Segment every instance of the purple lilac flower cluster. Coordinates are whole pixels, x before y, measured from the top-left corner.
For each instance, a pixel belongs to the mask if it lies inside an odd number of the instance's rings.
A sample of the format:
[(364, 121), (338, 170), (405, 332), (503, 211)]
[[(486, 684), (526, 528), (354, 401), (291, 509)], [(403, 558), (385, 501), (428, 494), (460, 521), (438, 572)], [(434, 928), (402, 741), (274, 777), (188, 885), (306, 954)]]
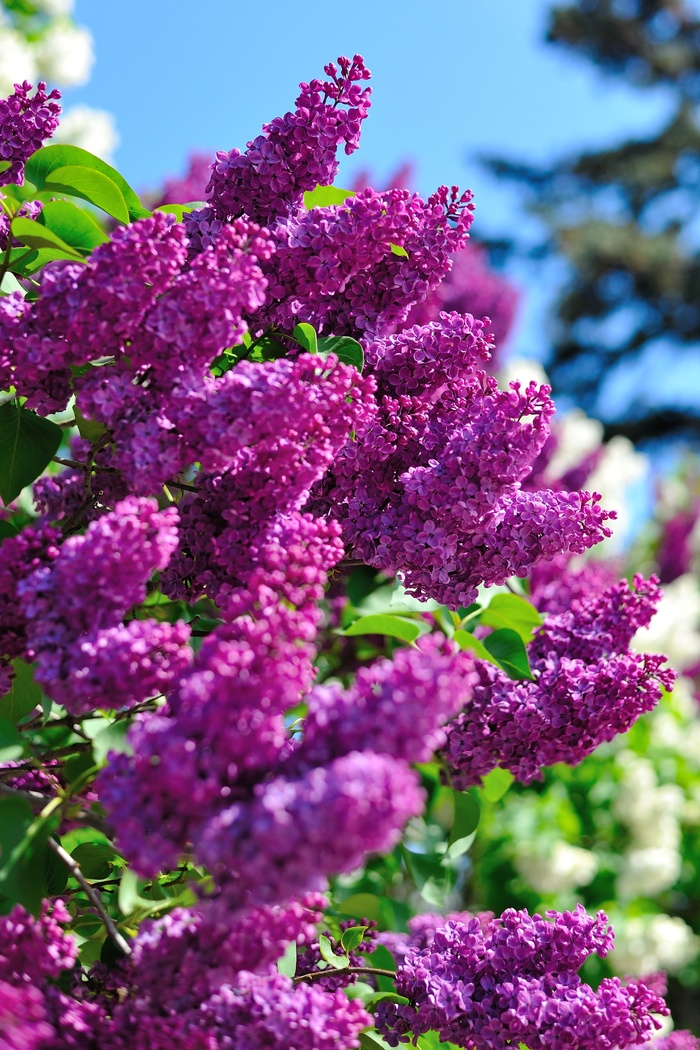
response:
[(436, 931), (428, 947), (411, 949), (397, 969), (396, 990), (409, 999), (409, 1004), (379, 1003), (376, 1025), (389, 1044), (396, 1047), (409, 1034), (416, 1036), (435, 1029), (443, 1040), (473, 1050), (524, 1044), (531, 1050), (563, 1045), (575, 1050), (620, 1050), (647, 1041), (660, 1024), (651, 1014), (668, 1014), (664, 1000), (642, 981), (630, 981), (624, 986), (618, 978), (605, 978), (595, 991), (577, 975), (585, 959), (594, 953), (604, 957), (612, 947), (612, 932), (602, 911), (594, 919), (579, 905), (575, 912), (547, 912), (549, 920), (511, 909), (484, 926), (476, 917), (467, 922), (449, 921)]
[[(181, 621), (174, 625), (147, 620), (122, 621), (131, 608), (145, 599), (147, 582), (156, 570), (164, 568), (177, 542), (176, 509), (159, 512), (155, 501), (130, 497), (88, 527), (84, 534), (68, 538), (48, 563), (41, 564), (15, 584), (20, 612), (26, 623), (25, 655), (37, 662), (35, 677), (49, 695), (76, 716), (99, 707), (113, 708), (137, 703), (159, 693), (190, 662), (189, 627)], [(12, 542), (18, 547), (24, 533)]]
[(354, 555), (367, 563), (399, 575), (410, 594), (433, 598), (455, 609), (474, 601), (479, 584), (501, 584), (512, 575), (525, 576), (537, 561), (564, 552), (578, 554), (610, 533), (596, 494), (523, 490), (521, 486), (548, 434), (548, 423), (554, 410), (547, 387), (530, 386), (523, 391), (517, 383), (505, 392), (478, 367), (488, 357), (490, 345), (481, 323), (468, 315), (443, 314), (438, 322), (373, 341), (368, 348), (368, 358), (378, 383), (379, 412), (354, 443), (347, 444), (318, 491), (317, 507), (339, 518)]
[(248, 901), (280, 902), (297, 893), (324, 889), (327, 874), (353, 870), (368, 853), (393, 847), (407, 819), (421, 812), (424, 798), (408, 762), (428, 757), (443, 738), (439, 727), (456, 710), (469, 685), (467, 658), (461, 654), (441, 655), (442, 642), (433, 638), (422, 640), (418, 648), (372, 667), (345, 697), (341, 690), (314, 690), (308, 695), (311, 729), (301, 742), (290, 740), (283, 715), (307, 692), (312, 675), (310, 655), (297, 645), (298, 627), (272, 608), (262, 616), (241, 618), (220, 628), (206, 640), (191, 670), (182, 676), (169, 697), (167, 711), (139, 721), (129, 734), (134, 756), (119, 756), (99, 778), (100, 796), (130, 860), (146, 876), (166, 863), (174, 865), (188, 842), (214, 876), (232, 907), (239, 908)]
[[(470, 243), (452, 257), (452, 269), (440, 284), (428, 294), (424, 301), (416, 304), (411, 310), (405, 324), (406, 328), (438, 320), (441, 312), (458, 312), (489, 320), (489, 330), (495, 341), (494, 351), (503, 349), (513, 326), (520, 296), (518, 290), (490, 266), (484, 249)], [(497, 367), (498, 362), (492, 358), (490, 365), (491, 371)]]
[(27, 655), (27, 620), (18, 604), (18, 586), (28, 577), (40, 568), (51, 563), (58, 556), (60, 531), (44, 523), (40, 526), (27, 528), (17, 535), (4, 539), (2, 543), (2, 557), (0, 561), (0, 697), (8, 692), (12, 681), (11, 660)]
[(295, 112), (278, 118), (263, 127), (262, 134), (248, 145), (246, 152), (242, 153), (237, 149), (218, 153), (208, 188), (212, 211), (219, 220), (228, 220), (244, 214), (264, 226), (299, 209), (303, 193), (321, 185), (331, 185), (338, 169), (335, 150), (343, 142), (348, 155), (358, 147), (361, 125), (369, 110), (371, 90), (360, 85), (371, 76), (361, 56), (357, 55), (351, 60), (343, 56), (338, 59), (339, 69), (332, 62), (323, 68), (329, 80), (301, 84)]
[(86, 983), (73, 982), (68, 996), (53, 983), (62, 971), (70, 970), (76, 962), (76, 945), (57, 924), (70, 918), (59, 902), (36, 921), (17, 906), (8, 918), (0, 919), (0, 1033), (7, 1050), (170, 1050), (175, 1044), (204, 1050), (208, 1047), (259, 1046), (277, 1050), (293, 1045), (301, 1050), (332, 1050), (359, 1047), (359, 1032), (371, 1022), (360, 1002), (350, 1002), (343, 993), (298, 985), (277, 973), (274, 965), (290, 941), (313, 945), (324, 899), (310, 897), (281, 908), (260, 908), (249, 911), (232, 924), (229, 912), (222, 912), (217, 901), (209, 901), (195, 911), (176, 910), (161, 920), (143, 923), (130, 955), (109, 972), (101, 963), (94, 966)]
[(36, 920), (17, 904), (7, 916), (0, 917), (0, 1033), (3, 1048), (10, 1050), (92, 1050), (94, 1037), (104, 1017), (98, 1004), (80, 1002), (60, 988), (58, 982), (62, 978), (63, 989), (71, 985), (68, 975), (77, 961), (76, 941), (61, 927), (70, 921), (71, 916), (59, 900), (50, 905), (45, 902), (41, 916)]
[(549, 614), (529, 647), (533, 679), (513, 683), (501, 670), (477, 660), (479, 682), (463, 712), (448, 726), (448, 740), (444, 754), (457, 788), (468, 788), (496, 766), (510, 770), (518, 780), (526, 784), (541, 776), (541, 767), (561, 761), (575, 766), (599, 744), (627, 730), (642, 713), (653, 709), (665, 689), (671, 689), (676, 674), (664, 666), (665, 656), (632, 653), (628, 648), (635, 631), (649, 623), (661, 597), (655, 576), (647, 581), (637, 574), (631, 587), (626, 580), (572, 600), (569, 610)]
[[(450, 255), (466, 245), (473, 209), (471, 192), (460, 194), (458, 187), (442, 187), (426, 201), (406, 190), (375, 191), (365, 190), (340, 205), (315, 209), (292, 218), (276, 229), (277, 250), (266, 270), (270, 287), (270, 300), (261, 318), (287, 331), (300, 321), (312, 323), (322, 333), (340, 332), (360, 337), (378, 336), (404, 320), (412, 304), (422, 299), (450, 271)], [(392, 246), (401, 248), (403, 254), (392, 251)]]
[(32, 96), (32, 85), (26, 82), (15, 85), (15, 92), (5, 99), (0, 99), (0, 162), (7, 162), (10, 166), (0, 173), (0, 185), (22, 182), (25, 164), (31, 155), (43, 145), (44, 141), (52, 136), (59, 123), (58, 116), (62, 109), (57, 101), (62, 95), (57, 89), (46, 94), (46, 83), (39, 82)]

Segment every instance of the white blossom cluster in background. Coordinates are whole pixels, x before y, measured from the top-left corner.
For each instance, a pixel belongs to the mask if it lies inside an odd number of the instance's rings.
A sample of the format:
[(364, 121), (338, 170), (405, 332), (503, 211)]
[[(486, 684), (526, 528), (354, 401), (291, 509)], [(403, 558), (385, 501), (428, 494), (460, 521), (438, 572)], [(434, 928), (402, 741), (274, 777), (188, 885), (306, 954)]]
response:
[[(88, 29), (75, 23), (72, 18), (74, 0), (31, 0), (35, 13), (24, 15), (8, 11), (4, 2), (0, 0), (0, 97), (11, 95), (15, 83), (45, 81), (50, 87), (69, 88), (82, 86), (88, 82), (94, 61), (93, 37)], [(113, 114), (82, 105), (65, 111), (53, 141), (80, 146), (110, 162), (119, 141)]]
[(554, 843), (549, 854), (536, 854), (525, 850), (516, 857), (515, 862), (516, 869), (529, 885), (543, 896), (551, 894), (567, 894), (574, 890), (591, 882), (598, 870), (599, 864), (598, 859), (592, 851), (575, 846), (561, 840)]
[(700, 948), (700, 940), (682, 918), (663, 913), (649, 914), (625, 918), (614, 912), (615, 948), (609, 957), (609, 962), (619, 976), (634, 975), (640, 976), (661, 971), (674, 975), (695, 959)]

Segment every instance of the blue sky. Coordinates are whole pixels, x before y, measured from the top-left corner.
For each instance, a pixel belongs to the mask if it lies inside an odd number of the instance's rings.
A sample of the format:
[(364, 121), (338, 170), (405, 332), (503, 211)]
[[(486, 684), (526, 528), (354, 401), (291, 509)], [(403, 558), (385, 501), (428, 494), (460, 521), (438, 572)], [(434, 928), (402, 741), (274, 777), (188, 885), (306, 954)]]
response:
[[(88, 86), (66, 93), (66, 103), (82, 102), (114, 112), (122, 141), (115, 163), (137, 190), (157, 187), (166, 175), (182, 171), (188, 151), (242, 148), (264, 122), (293, 107), (298, 82), (321, 74), (324, 63), (340, 54), (362, 53), (373, 73), (373, 104), (358, 153), (344, 162), (338, 182), (346, 184), (360, 167), (375, 172), (378, 183), (406, 159), (416, 162), (416, 188), (427, 194), (442, 182), (472, 188), (476, 196), (475, 234), (507, 233), (523, 221), (514, 194), (479, 168), (477, 156), (489, 152), (542, 160), (568, 150), (614, 142), (626, 134), (643, 133), (661, 124), (670, 102), (663, 91), (636, 92), (600, 76), (587, 64), (542, 43), (548, 0), (353, 0), (353, 4), (235, 0), (117, 0), (77, 0), (76, 19), (94, 32), (97, 62)], [(535, 317), (544, 298), (534, 290), (520, 325), (519, 350), (539, 356), (544, 332)]]

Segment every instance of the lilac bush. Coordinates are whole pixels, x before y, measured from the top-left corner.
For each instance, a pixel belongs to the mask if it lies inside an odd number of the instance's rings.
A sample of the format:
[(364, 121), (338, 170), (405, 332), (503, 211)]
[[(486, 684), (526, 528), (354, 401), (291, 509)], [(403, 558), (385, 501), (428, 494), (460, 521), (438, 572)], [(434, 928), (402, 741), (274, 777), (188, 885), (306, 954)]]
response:
[[(8, 189), (0, 307), (0, 362), (7, 395), (0, 407), (0, 493), (7, 509), (0, 525), (0, 659), (0, 911), (0, 1014), (12, 1048), (284, 1048), (339, 1050), (376, 1044), (373, 1020), (390, 1042), (435, 1031), (459, 1046), (626, 1046), (649, 1040), (666, 1005), (650, 985), (607, 980), (594, 990), (576, 975), (586, 956), (613, 944), (606, 920), (577, 911), (544, 919), (513, 911), (466, 921), (416, 920), (426, 942), (389, 955), (389, 920), (362, 880), (400, 901), (455, 874), (474, 835), (473, 798), (460, 790), (505, 769), (527, 783), (552, 761), (576, 762), (649, 709), (673, 680), (663, 658), (631, 653), (630, 636), (654, 614), (657, 581), (616, 582), (592, 600), (583, 592), (541, 618), (518, 582), (609, 537), (611, 518), (596, 493), (527, 483), (548, 438), (554, 407), (546, 384), (499, 386), (485, 370), (494, 348), (486, 319), (460, 312), (463, 300), (445, 295), (450, 311), (416, 325), (414, 312), (438, 293), (469, 237), (472, 193), (443, 185), (426, 200), (404, 189), (345, 191), (333, 186), (339, 146), (355, 151), (370, 99), (365, 62), (358, 56), (325, 66), (325, 79), (302, 84), (295, 111), (270, 122), (245, 150), (218, 153), (201, 203), (147, 210), (118, 172), (80, 149), (37, 145), (54, 129), (51, 105), (23, 136), (13, 134), (15, 103), (0, 114), (10, 169), (26, 184)], [(452, 829), (433, 854), (414, 845), (441, 792), (453, 813)], [(99, 224), (71, 200), (51, 200), (51, 171), (62, 168), (62, 192), (100, 206), (113, 221)], [(387, 980), (406, 1001), (381, 1001)], [(35, 510), (16, 498), (33, 483)]]

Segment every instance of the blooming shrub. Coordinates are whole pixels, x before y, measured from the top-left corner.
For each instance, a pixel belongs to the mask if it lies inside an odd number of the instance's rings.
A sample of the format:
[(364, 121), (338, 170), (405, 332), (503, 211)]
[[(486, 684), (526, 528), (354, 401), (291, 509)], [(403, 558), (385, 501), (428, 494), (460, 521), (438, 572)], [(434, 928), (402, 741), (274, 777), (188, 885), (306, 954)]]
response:
[[(527, 784), (551, 761), (576, 762), (652, 706), (674, 679), (663, 658), (630, 652), (631, 638), (660, 600), (656, 578), (617, 582), (541, 616), (518, 583), (552, 560), (583, 552), (611, 533), (597, 494), (525, 484), (548, 438), (553, 407), (546, 384), (501, 386), (483, 370), (492, 348), (483, 319), (455, 312), (406, 328), (412, 310), (439, 286), (468, 240), (472, 194), (441, 186), (427, 201), (402, 189), (349, 193), (332, 186), (338, 146), (354, 151), (369, 107), (368, 69), (357, 55), (325, 66), (325, 79), (302, 84), (294, 111), (267, 124), (246, 149), (216, 155), (203, 207), (146, 209), (119, 173), (83, 150), (51, 144), (27, 155), (40, 116), (49, 135), (55, 114), (22, 85), (6, 108), (26, 125), (9, 160), (7, 191), (0, 354), (7, 396), (0, 408), (2, 528), (0, 583), (7, 610), (1, 621), (0, 793), (0, 1015), (14, 1045), (25, 1047), (296, 1047), (303, 1050), (377, 1046), (371, 1010), (388, 1040), (438, 1033), (459, 1046), (627, 1046), (649, 1040), (666, 1008), (655, 982), (605, 980), (596, 991), (576, 974), (586, 957), (613, 944), (606, 918), (578, 911), (544, 919), (521, 912), (436, 924), (431, 943), (404, 951), (399, 970), (373, 925), (392, 926), (412, 881), (427, 902), (457, 873), (475, 828), (474, 799), (462, 787), (514, 775)], [(443, 800), (453, 812), (449, 836), (433, 854), (418, 840)], [(102, 208), (118, 224), (111, 234), (75, 202), (54, 199), (57, 191)], [(36, 486), (36, 513), (17, 499), (28, 484)]]

